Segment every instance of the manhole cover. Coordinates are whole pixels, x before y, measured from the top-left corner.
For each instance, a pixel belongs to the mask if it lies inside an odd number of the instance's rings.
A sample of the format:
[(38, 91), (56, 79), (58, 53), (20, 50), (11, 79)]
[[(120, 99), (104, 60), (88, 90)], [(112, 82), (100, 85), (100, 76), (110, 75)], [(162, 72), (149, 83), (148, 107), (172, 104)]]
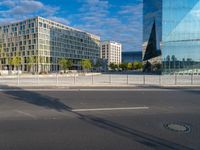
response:
[(190, 131), (190, 127), (188, 125), (182, 124), (172, 123), (171, 123), (164, 125), (165, 127), (166, 128), (173, 131), (180, 132), (189, 132)]

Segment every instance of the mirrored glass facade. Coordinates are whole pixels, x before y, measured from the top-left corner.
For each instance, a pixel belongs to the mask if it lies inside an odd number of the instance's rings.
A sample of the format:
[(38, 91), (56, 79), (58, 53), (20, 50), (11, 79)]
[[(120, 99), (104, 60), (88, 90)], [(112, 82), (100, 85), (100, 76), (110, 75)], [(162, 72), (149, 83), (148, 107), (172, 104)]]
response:
[(161, 51), (162, 31), (162, 1), (154, 0), (143, 0), (144, 5), (143, 10), (143, 55), (144, 71), (147, 72), (160, 72), (161, 66)]
[[(157, 43), (157, 48), (160, 44), (162, 55), (161, 54), (162, 61), (162, 73), (165, 74), (173, 73), (184, 74), (189, 74), (193, 73), (196, 74), (200, 74), (200, 0), (163, 0), (159, 2), (156, 0), (144, 0), (144, 42), (151, 38), (150, 33), (145, 30), (148, 30), (149, 32), (152, 25), (155, 20), (156, 27)], [(156, 15), (158, 11), (156, 11), (151, 7), (155, 7), (160, 9), (162, 16)], [(145, 16), (154, 16), (150, 19)], [(146, 22), (150, 22), (151, 19), (151, 24), (147, 24)]]

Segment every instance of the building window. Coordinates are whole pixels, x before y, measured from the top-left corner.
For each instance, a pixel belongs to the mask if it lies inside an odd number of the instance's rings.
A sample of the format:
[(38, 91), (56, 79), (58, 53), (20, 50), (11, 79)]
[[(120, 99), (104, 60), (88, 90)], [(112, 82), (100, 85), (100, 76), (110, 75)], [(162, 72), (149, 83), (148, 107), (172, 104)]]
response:
[(40, 21), (39, 23), (39, 27), (42, 27), (42, 23)]
[(31, 31), (33, 34), (35, 30), (34, 31), (34, 27)]
[(33, 44), (36, 44), (36, 39), (34, 39), (33, 42)]
[(46, 24), (44, 22), (43, 27), (46, 28)]

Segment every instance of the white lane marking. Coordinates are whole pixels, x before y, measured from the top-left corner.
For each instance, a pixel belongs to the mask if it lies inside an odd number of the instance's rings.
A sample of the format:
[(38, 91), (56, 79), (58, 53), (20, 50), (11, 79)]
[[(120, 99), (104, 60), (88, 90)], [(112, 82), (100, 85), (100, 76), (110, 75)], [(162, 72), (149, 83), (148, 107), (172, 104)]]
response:
[(119, 92), (122, 91), (120, 92), (127, 91), (168, 91), (170, 90), (162, 89), (122, 89), (124, 88), (120, 89), (111, 89), (107, 88), (109, 89), (80, 89), (80, 91), (84, 92), (84, 91), (88, 92), (86, 91), (101, 91), (99, 92), (103, 91), (101, 92), (108, 91), (112, 92), (119, 91)]
[(16, 110), (14, 111), (20, 114), (22, 114), (29, 117), (36, 119), (37, 117), (36, 116), (26, 112), (18, 110)]
[(129, 92), (134, 91), (132, 92), (137, 91), (135, 92), (140, 91), (138, 92), (143, 91), (148, 91), (146, 92), (150, 91), (155, 92), (159, 91), (157, 92), (161, 91), (166, 92), (168, 91), (169, 92), (186, 91), (200, 91), (200, 88), (192, 89), (188, 89), (190, 88), (186, 89), (180, 88), (175, 89), (171, 88), (173, 89), (168, 88), (170, 89), (165, 89), (159, 88), (161, 89), (157, 88), (143, 88), (127, 89), (122, 89), (124, 88), (120, 89), (111, 89), (107, 88), (109, 89), (81, 89), (78, 91), (83, 91), (81, 92), (88, 91), (101, 91), (99, 92), (103, 91), (101, 92), (106, 91), (112, 91), (110, 92), (114, 91), (113, 92), (117, 91), (115, 92), (120, 91), (118, 92), (122, 91), (120, 92), (127, 91), (127, 92), (131, 91)]
[(123, 110), (142, 110), (149, 109), (149, 107), (123, 107), (119, 108), (100, 108), (86, 109), (72, 109), (72, 111), (77, 112), (93, 111), (108, 111)]

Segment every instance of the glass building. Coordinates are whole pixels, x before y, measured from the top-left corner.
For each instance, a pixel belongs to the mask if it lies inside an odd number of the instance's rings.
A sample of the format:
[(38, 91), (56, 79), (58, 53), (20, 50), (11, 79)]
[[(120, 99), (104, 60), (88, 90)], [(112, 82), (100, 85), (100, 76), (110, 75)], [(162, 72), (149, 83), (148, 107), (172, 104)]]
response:
[(129, 52), (122, 52), (122, 62), (124, 63), (137, 62), (141, 62), (142, 60), (142, 52), (140, 51), (131, 51)]
[(145, 69), (149, 71), (160, 70), (164, 74), (174, 73), (183, 74), (192, 74), (190, 73), (199, 74), (200, 72), (200, 0), (183, 0), (179, 1), (171, 0), (143, 0), (144, 4), (143, 11), (144, 12), (143, 21), (144, 26), (143, 33), (143, 61), (145, 65)]

